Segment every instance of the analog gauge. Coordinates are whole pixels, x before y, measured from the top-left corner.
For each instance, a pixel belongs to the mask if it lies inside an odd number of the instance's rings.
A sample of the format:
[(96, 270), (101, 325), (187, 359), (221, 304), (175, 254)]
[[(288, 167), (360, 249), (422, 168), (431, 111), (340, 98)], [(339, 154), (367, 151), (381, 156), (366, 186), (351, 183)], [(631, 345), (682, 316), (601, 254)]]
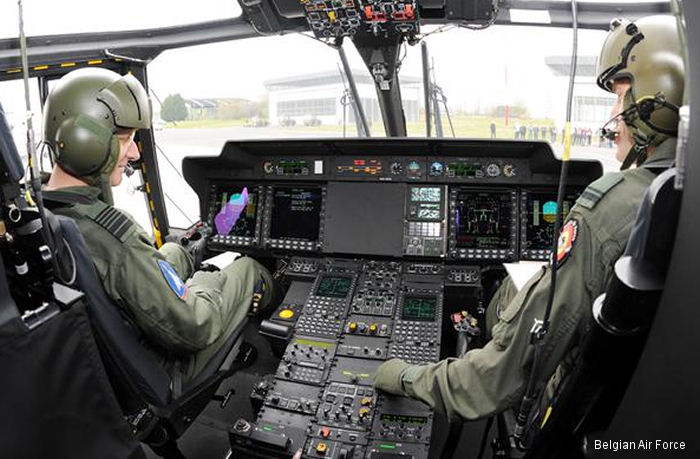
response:
[(503, 168), (503, 172), (506, 177), (512, 177), (516, 176), (517, 172), (516, 168), (514, 165), (510, 164), (506, 164)]
[(499, 176), (501, 172), (500, 168), (497, 164), (493, 163), (492, 163), (487, 166), (486, 171), (486, 172), (489, 177), (495, 177)]
[(396, 175), (401, 175), (403, 171), (403, 166), (400, 161), (395, 161), (390, 164), (390, 168), (391, 174)]
[(422, 167), (420, 163), (416, 161), (410, 161), (408, 164), (407, 168), (408, 176), (414, 178), (420, 177), (422, 174)]
[(269, 161), (265, 161), (263, 164), (263, 169), (266, 175), (267, 174), (272, 174), (274, 167), (273, 163)]
[(444, 173), (444, 168), (443, 163), (439, 162), (432, 162), (430, 166), (430, 175), (433, 176), (440, 176)]

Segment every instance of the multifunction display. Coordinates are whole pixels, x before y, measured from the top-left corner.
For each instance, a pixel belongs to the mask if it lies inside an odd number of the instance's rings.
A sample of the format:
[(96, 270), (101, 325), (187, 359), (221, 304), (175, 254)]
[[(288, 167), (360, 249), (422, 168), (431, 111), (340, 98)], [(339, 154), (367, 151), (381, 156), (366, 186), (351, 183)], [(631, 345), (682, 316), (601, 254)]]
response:
[(335, 298), (345, 298), (351, 289), (352, 283), (352, 278), (343, 276), (337, 276), (325, 275), (320, 279), (315, 295), (319, 296)]
[[(523, 222), (521, 232), (521, 255), (525, 258), (546, 259), (547, 255), (552, 248), (554, 235), (554, 225), (557, 213), (557, 194), (555, 190), (549, 191), (523, 191), (521, 198), (521, 218)], [(563, 222), (578, 196), (579, 192), (567, 192), (562, 203), (561, 216)]]
[(446, 245), (445, 201), (444, 196), (445, 186), (425, 186), (411, 185), (408, 189), (405, 212), (404, 239), (404, 255), (417, 255), (439, 257), (444, 256)]
[(258, 195), (256, 191), (247, 187), (226, 186), (222, 185), (217, 189), (216, 204), (212, 225), (216, 234), (226, 236), (251, 237), (255, 237), (256, 222), (258, 207)]
[(511, 194), (507, 192), (483, 192), (460, 190), (456, 195), (454, 220), (456, 247), (470, 249), (505, 249), (510, 247), (513, 224), (513, 211)]
[(401, 320), (410, 321), (434, 321), (436, 317), (437, 298), (433, 297), (407, 296), (404, 299), (401, 316)]
[(293, 239), (311, 241), (315, 241), (319, 239), (320, 216), (322, 201), (322, 192), (320, 187), (274, 187), (272, 191), (272, 206), (269, 239)]

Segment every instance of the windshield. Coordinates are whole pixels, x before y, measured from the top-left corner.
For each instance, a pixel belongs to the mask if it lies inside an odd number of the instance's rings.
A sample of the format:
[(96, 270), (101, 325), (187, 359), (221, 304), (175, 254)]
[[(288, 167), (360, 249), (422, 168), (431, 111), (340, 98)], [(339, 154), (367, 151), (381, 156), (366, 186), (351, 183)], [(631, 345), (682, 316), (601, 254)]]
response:
[[(117, 2), (105, 2), (90, 0), (68, 0), (56, 1), (34, 0), (22, 0), (25, 34), (28, 36), (133, 30), (172, 26), (237, 17), (242, 12), (236, 0), (209, 0), (197, 2), (177, 2), (177, 7), (173, 8), (173, 2), (166, 0), (121, 0)], [(18, 19), (18, 1), (2, 0), (0, 7), (0, 39), (19, 36)]]
[[(353, 109), (348, 103), (347, 84), (341, 74), (340, 58), (336, 50), (305, 35), (298, 34), (279, 37), (258, 38), (166, 51), (148, 66), (149, 80), (155, 107), (155, 137), (159, 147), (159, 162), (168, 161), (161, 168), (171, 226), (186, 226), (198, 219), (197, 198), (180, 176), (181, 159), (188, 155), (218, 155), (226, 140), (358, 136)], [(572, 34), (571, 30), (552, 28), (494, 26), (488, 29), (476, 31), (453, 27), (423, 27), (434, 86), (434, 99), (439, 107), (443, 136), (450, 137), (545, 140), (551, 143), (556, 154), (560, 154), (565, 117)], [(595, 85), (595, 60), (606, 34), (601, 31), (581, 30), (579, 34), (578, 75), (574, 91), (572, 123), (574, 137), (573, 158), (599, 159), (607, 170), (618, 169), (610, 144), (600, 139), (600, 128), (608, 118), (615, 98)], [(421, 46), (404, 46), (400, 75), (403, 104), (409, 137), (426, 137)], [(345, 48), (373, 137), (385, 136), (375, 90), (369, 73), (354, 47), (348, 41)], [(436, 133), (433, 119), (432, 136)]]

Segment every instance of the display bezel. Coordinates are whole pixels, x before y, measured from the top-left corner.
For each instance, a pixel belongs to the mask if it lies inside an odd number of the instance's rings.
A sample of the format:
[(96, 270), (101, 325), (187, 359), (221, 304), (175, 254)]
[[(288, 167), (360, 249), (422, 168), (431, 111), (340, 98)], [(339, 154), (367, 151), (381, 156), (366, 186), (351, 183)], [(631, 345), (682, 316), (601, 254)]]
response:
[[(324, 229), (324, 220), (326, 201), (326, 186), (315, 183), (303, 183), (276, 184), (266, 186), (266, 194), (265, 213), (264, 222), (264, 244), (269, 247), (273, 248), (294, 250), (313, 251), (319, 250), (323, 241)], [(310, 189), (319, 190), (320, 198), (318, 217), (318, 235), (316, 239), (310, 239), (291, 237), (273, 238), (271, 235), (273, 223), (274, 207), (274, 196), (275, 190), (284, 189)]]
[(260, 237), (263, 217), (265, 210), (265, 203), (266, 199), (264, 191), (264, 187), (246, 182), (219, 181), (210, 182), (210, 189), (209, 200), (207, 210), (207, 221), (216, 232), (216, 228), (214, 218), (220, 210), (220, 199), (223, 192), (235, 188), (242, 190), (247, 187), (250, 194), (255, 194), (257, 200), (256, 205), (252, 236), (226, 235), (215, 233), (212, 236), (212, 242), (238, 246), (253, 246), (258, 244)]
[[(541, 188), (530, 188), (522, 190), (520, 196), (520, 255), (522, 259), (529, 259), (546, 260), (551, 250), (551, 245), (543, 249), (537, 249), (528, 247), (528, 220), (529, 216), (527, 202), (530, 196), (534, 194), (550, 194), (556, 201), (557, 189), (553, 187), (549, 188), (539, 187)], [(565, 199), (572, 203), (569, 209), (569, 212), (574, 206), (576, 201), (583, 190), (578, 188), (566, 188)], [(565, 220), (566, 216), (562, 216), (562, 222)]]
[[(517, 193), (514, 189), (503, 188), (463, 187), (453, 187), (450, 192), (450, 250), (453, 257), (458, 258), (495, 259), (510, 259), (515, 257), (518, 240), (517, 236), (520, 229), (518, 216), (519, 208), (517, 200)], [(457, 207), (457, 202), (463, 193), (476, 194), (483, 193), (504, 195), (508, 196), (510, 210), (511, 214), (510, 219), (511, 223), (508, 236), (508, 243), (506, 247), (493, 248), (489, 247), (474, 248), (468, 247), (462, 247), (458, 245), (457, 236), (458, 235), (456, 219)]]
[[(400, 321), (425, 322), (432, 322), (436, 320), (438, 315), (439, 309), (439, 297), (432, 295), (420, 295), (410, 294), (404, 296), (401, 303), (400, 314)], [(420, 300), (433, 302), (433, 317), (429, 318), (425, 317), (426, 318), (406, 317), (405, 310), (406, 302), (411, 300)]]

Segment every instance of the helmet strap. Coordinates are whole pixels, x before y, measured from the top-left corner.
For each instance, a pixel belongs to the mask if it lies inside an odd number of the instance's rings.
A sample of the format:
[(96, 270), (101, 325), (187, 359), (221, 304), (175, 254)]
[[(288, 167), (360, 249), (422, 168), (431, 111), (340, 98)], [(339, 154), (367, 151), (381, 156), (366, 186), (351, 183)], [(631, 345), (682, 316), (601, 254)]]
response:
[(629, 169), (633, 163), (637, 165), (641, 164), (646, 160), (647, 156), (647, 148), (648, 144), (643, 144), (635, 142), (635, 145), (630, 149), (623, 162), (620, 168), (621, 171)]
[(98, 186), (101, 192), (102, 201), (111, 206), (115, 205), (113, 199), (112, 188), (110, 182), (110, 174), (102, 174), (99, 179), (99, 183)]

